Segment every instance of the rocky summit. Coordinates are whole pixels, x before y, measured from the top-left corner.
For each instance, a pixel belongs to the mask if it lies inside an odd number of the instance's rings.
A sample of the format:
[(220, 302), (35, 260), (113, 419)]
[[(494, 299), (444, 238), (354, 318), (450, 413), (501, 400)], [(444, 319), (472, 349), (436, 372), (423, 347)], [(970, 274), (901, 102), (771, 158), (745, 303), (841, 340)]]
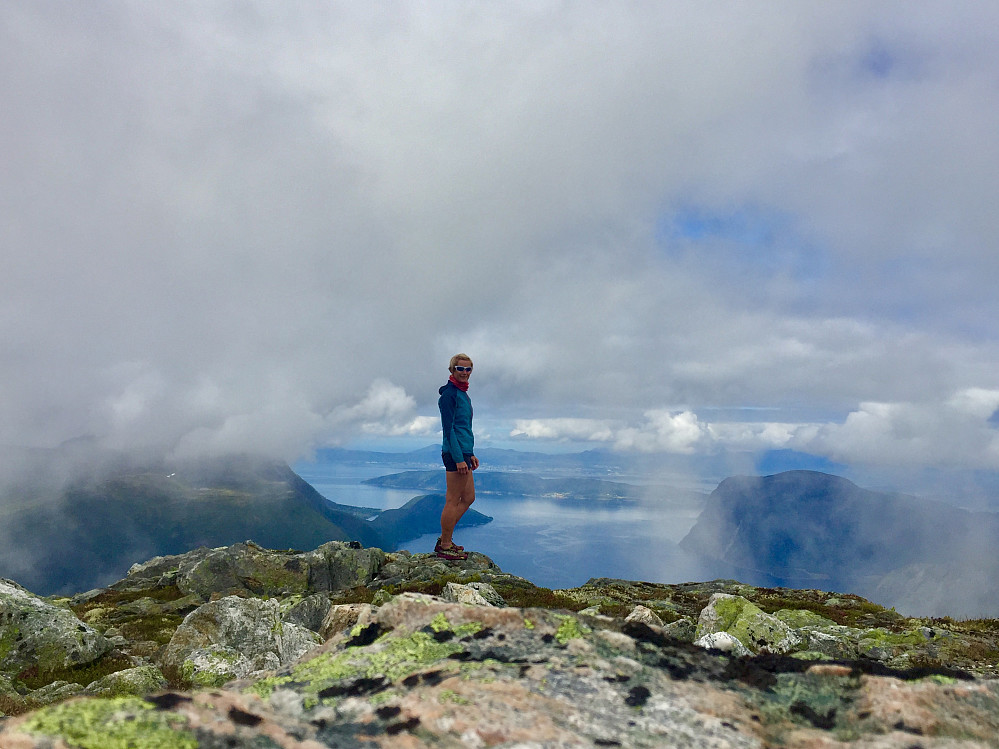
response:
[(268, 550), (250, 542), (156, 558), (133, 566), (124, 580), (68, 598), (41, 598), (10, 581), (0, 581), (0, 740), (1, 749), (140, 747), (154, 749), (209, 747), (531, 747), (999, 747), (999, 622), (993, 620), (911, 619), (856, 596), (812, 590), (755, 587), (728, 580), (672, 585), (595, 578), (577, 589), (547, 590), (502, 570), (480, 553), (458, 562), (334, 541), (310, 551)]

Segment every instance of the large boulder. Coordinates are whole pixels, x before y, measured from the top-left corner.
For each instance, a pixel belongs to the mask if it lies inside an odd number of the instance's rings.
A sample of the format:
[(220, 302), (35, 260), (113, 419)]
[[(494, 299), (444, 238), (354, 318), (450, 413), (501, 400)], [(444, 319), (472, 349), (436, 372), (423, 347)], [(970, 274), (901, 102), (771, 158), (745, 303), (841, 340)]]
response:
[(111, 644), (104, 636), (79, 620), (70, 610), (56, 606), (36, 596), (10, 580), (0, 579), (0, 672), (16, 674), (25, 669), (35, 667), (42, 673), (88, 664), (98, 659), (111, 649)]
[(291, 663), (322, 641), (317, 634), (301, 626), (282, 620), (279, 602), (273, 599), (263, 600), (230, 596), (203, 605), (188, 615), (171, 638), (162, 658), (163, 667), (174, 672), (187, 681), (204, 686), (214, 686), (256, 671), (272, 669)]
[(350, 630), (357, 625), (363, 627), (370, 623), (376, 609), (370, 604), (362, 603), (354, 604), (340, 604), (331, 606), (319, 630), (320, 637), (325, 641)]
[(492, 586), (487, 583), (473, 582), (466, 584), (448, 582), (442, 592), (443, 599), (451, 602), (485, 606), (506, 606), (505, 602)]
[(84, 694), (109, 697), (134, 696), (142, 696), (163, 689), (167, 686), (167, 681), (160, 670), (154, 666), (147, 665), (135, 667), (112, 673), (89, 684), (84, 691)]
[(717, 633), (727, 633), (735, 638), (752, 653), (770, 653), (781, 654), (789, 652), (801, 644), (801, 638), (777, 617), (767, 614), (747, 599), (739, 596), (722, 593), (716, 593), (711, 596), (708, 604), (701, 612), (695, 634), (695, 643), (706, 635)]
[(381, 548), (362, 548), (358, 544), (333, 541), (322, 545), (313, 551), (301, 555), (302, 560), (308, 567), (308, 592), (324, 592), (346, 590), (371, 584), (386, 563), (387, 555)]
[(264, 549), (251, 542), (247, 542), (212, 550), (202, 558), (195, 558), (180, 567), (177, 582), (178, 588), (186, 594), (195, 594), (206, 600), (215, 595), (249, 594), (263, 596), (283, 596), (306, 593), (308, 589), (309, 567), (302, 560), (299, 554), (285, 554)]
[(283, 602), (284, 611), (282, 616), (285, 622), (295, 624), (318, 633), (321, 629), (323, 622), (332, 605), (328, 595), (318, 593), (299, 599), (293, 598)]
[(366, 585), (372, 581), (385, 563), (386, 553), (378, 548), (363, 548), (351, 543), (329, 542), (309, 552), (272, 551), (248, 541), (227, 547), (200, 551), (180, 559), (175, 572), (169, 566), (173, 560), (163, 559), (151, 569), (133, 568), (134, 572), (146, 576), (160, 574), (160, 580), (174, 581), (184, 594), (195, 594), (206, 600), (214, 597), (238, 594), (280, 597), (342, 590)]

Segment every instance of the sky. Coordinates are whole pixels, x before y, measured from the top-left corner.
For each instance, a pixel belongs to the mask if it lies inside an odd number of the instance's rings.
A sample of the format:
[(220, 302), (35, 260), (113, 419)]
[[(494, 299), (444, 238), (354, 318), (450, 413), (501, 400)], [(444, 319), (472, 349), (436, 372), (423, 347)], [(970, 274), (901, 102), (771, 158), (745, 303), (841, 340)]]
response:
[(477, 443), (540, 451), (601, 448), (657, 459), (793, 450), (875, 475), (999, 471), (999, 220), (999, 3), (947, 2), (669, 2), (150, 2), (8, 0), (0, 15), (0, 445), (48, 447), (85, 436), (113, 449), (153, 448), (178, 457), (249, 450), (298, 461), (327, 445), (415, 448), (438, 440), (437, 392), (453, 352), (472, 356)]

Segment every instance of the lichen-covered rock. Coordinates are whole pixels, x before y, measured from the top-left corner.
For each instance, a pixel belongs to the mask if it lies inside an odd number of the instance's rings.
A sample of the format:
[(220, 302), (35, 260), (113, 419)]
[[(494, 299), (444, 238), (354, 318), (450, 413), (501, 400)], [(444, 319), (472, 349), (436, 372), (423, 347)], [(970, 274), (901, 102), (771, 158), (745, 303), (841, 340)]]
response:
[(36, 668), (43, 673), (86, 664), (98, 659), (110, 650), (111, 645), (104, 636), (78, 619), (69, 609), (56, 606), (32, 594), (12, 581), (0, 579), (0, 673), (16, 674), (26, 668)]
[(684, 642), (693, 643), (696, 638), (696, 621), (689, 617), (683, 617), (676, 621), (663, 626), (663, 634), (671, 638)]
[(636, 605), (626, 618), (626, 621), (633, 622), (641, 622), (650, 626), (663, 627), (663, 621), (657, 614), (647, 607), (642, 605)]
[(269, 551), (249, 542), (209, 551), (203, 558), (182, 563), (176, 581), (178, 588), (186, 594), (195, 594), (206, 600), (215, 595), (224, 596), (241, 593), (265, 596), (283, 596), (306, 593), (309, 588), (309, 564), (302, 559), (302, 555)]
[(219, 670), (235, 678), (256, 671), (276, 668), (291, 662), (321, 642), (319, 635), (298, 625), (282, 621), (279, 604), (275, 599), (263, 600), (231, 596), (205, 604), (189, 614), (175, 632), (164, 653), (162, 661), (165, 668), (175, 670), (188, 680), (197, 683), (204, 680), (200, 673), (206, 669), (216, 676)]
[(215, 688), (259, 670), (259, 666), (263, 663), (270, 668), (277, 668), (278, 662), (276, 655), (266, 654), (263, 661), (252, 662), (232, 647), (220, 646), (213, 646), (206, 648), (198, 648), (188, 653), (180, 666), (180, 678), (185, 682), (197, 688)]
[(743, 597), (722, 593), (715, 593), (700, 614), (695, 635), (695, 642), (710, 633), (726, 632), (739, 640), (750, 652), (757, 653), (763, 652), (781, 654), (791, 651), (801, 643), (801, 638), (779, 619), (774, 616), (767, 614)]
[(42, 708), (12, 722), (11, 742), (4, 743), (4, 737), (0, 735), (0, 746), (26, 749), (59, 746), (68, 746), (95, 749), (106, 747), (142, 747), (146, 749), (197, 749), (199, 742), (193, 731), (188, 730), (189, 719), (176, 713), (158, 710), (153, 703), (136, 697), (116, 697), (73, 700)]
[[(680, 588), (670, 607), (661, 603), (670, 586), (616, 584), (631, 611), (642, 595), (653, 611), (683, 612), (685, 618), (663, 627), (591, 611), (575, 613), (558, 605), (575, 599), (558, 591), (531, 590), (487, 568), (500, 592), (523, 601), (534, 594), (552, 608), (461, 605), (431, 595), (394, 591), (379, 608), (367, 604), (333, 605), (324, 620), (333, 637), (296, 660), (262, 674), (250, 660), (253, 643), (300, 626), (287, 621), (287, 613), (304, 599), (262, 601), (233, 597), (206, 604), (186, 619), (188, 647), (181, 663), (194, 683), (211, 688), (187, 693), (158, 691), (144, 698), (79, 698), (0, 721), (0, 747), (23, 749), (124, 746), (168, 748), (285, 746), (292, 747), (369, 746), (373, 747), (606, 746), (642, 749), (661, 746), (756, 749), (768, 746), (801, 747), (863, 746), (872, 749), (990, 747), (999, 733), (999, 683), (951, 669), (895, 671), (862, 655), (848, 663), (824, 663), (770, 655), (735, 655), (742, 644), (728, 632), (709, 633), (706, 637), (729, 641), (734, 650), (724, 654), (677, 642), (670, 628), (694, 631), (693, 618), (727, 582)], [(924, 621), (904, 627), (851, 628), (853, 646), (911, 653), (947, 652), (957, 638), (950, 631)], [(831, 628), (828, 622), (806, 617), (795, 620), (811, 637)], [(580, 597), (615, 600), (615, 594), (590, 586)], [(54, 695), (79, 686), (60, 683), (41, 693)], [(749, 594), (787, 599), (790, 595), (761, 589)], [(450, 569), (448, 579), (477, 573)], [(279, 650), (272, 640), (269, 660), (275, 664)], [(147, 597), (136, 589), (125, 602)], [(873, 607), (863, 606), (866, 623)]]
[(413, 555), (406, 551), (386, 555), (384, 564), (375, 577), (368, 583), (368, 587), (375, 588), (417, 584), (423, 582), (432, 582), (447, 578), (457, 578), (457, 582), (467, 583), (474, 582), (486, 582), (494, 585), (498, 582), (512, 582), (529, 583), (524, 579), (502, 571), (489, 557), (477, 552), (471, 552), (466, 560), (443, 560), (431, 554), (423, 554)]
[[(182, 568), (191, 569), (208, 555), (225, 547), (214, 548), (200, 547), (183, 554), (176, 555), (158, 556), (144, 562), (133, 564), (126, 577), (110, 586), (114, 590), (124, 592), (145, 590), (163, 587), (176, 583)], [(82, 596), (77, 596), (75, 600), (83, 603)], [(100, 594), (100, 590), (82, 595)]]
[(0, 718), (9, 715), (18, 714), (27, 710), (27, 705), (23, 695), (18, 692), (13, 681), (10, 677), (0, 673)]
[(58, 702), (79, 694), (84, 691), (84, 687), (79, 683), (62, 680), (57, 680), (29, 693), (26, 697), (26, 702), (33, 708)]
[(735, 656), (746, 656), (752, 653), (738, 638), (727, 632), (710, 632), (694, 640), (693, 644), (704, 649), (714, 650), (729, 653)]
[(487, 606), (493, 605), (488, 601), (476, 590), (470, 586), (452, 582), (449, 581), (442, 592), (442, 598), (447, 601), (472, 605)]
[(154, 666), (147, 665), (122, 670), (108, 675), (91, 683), (83, 690), (85, 694), (99, 696), (113, 697), (126, 696), (143, 696), (167, 687), (167, 681), (160, 670)]
[(319, 630), (320, 638), (325, 641), (337, 635), (348, 631), (357, 625), (364, 626), (370, 623), (375, 607), (370, 604), (360, 603), (356, 604), (340, 604), (332, 606), (326, 616)]
[(282, 607), (286, 606), (283, 615), (284, 621), (301, 626), (318, 633), (332, 605), (328, 595), (318, 593), (290, 602), (283, 602)]
[(383, 568), (388, 555), (381, 549), (372, 547), (364, 548), (354, 544), (334, 541), (322, 545), (315, 550), (301, 555), (302, 562), (308, 567), (308, 591), (313, 592), (323, 592), (345, 590), (357, 587), (370, 585)]
[(774, 616), (779, 619), (793, 629), (800, 629), (806, 627), (814, 627), (818, 628), (835, 626), (835, 622), (827, 618), (808, 610), (798, 609), (783, 609), (775, 612)]

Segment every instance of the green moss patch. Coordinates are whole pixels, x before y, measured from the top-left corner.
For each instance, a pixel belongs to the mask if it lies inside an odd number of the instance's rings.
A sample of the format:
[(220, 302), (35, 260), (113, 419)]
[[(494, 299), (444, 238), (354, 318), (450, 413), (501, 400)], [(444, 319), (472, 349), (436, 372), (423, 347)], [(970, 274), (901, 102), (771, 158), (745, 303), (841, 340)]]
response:
[(750, 599), (765, 612), (773, 614), (782, 609), (789, 609), (810, 611), (839, 625), (857, 628), (882, 628), (892, 630), (904, 629), (908, 626), (906, 618), (899, 614), (893, 609), (888, 609), (855, 595), (834, 595), (823, 591), (809, 590), (773, 589), (760, 588)]
[(581, 625), (575, 617), (569, 616), (557, 616), (560, 623), (555, 635), (556, 640), (563, 645), (567, 644), (570, 640), (575, 639), (583, 638), (585, 633), (589, 629), (585, 625)]
[(146, 589), (135, 591), (118, 591), (111, 589), (106, 589), (96, 596), (81, 604), (70, 607), (82, 621), (85, 617), (86, 613), (95, 608), (103, 608), (112, 609), (123, 604), (134, 602), (142, 598), (149, 598), (159, 603), (168, 603), (184, 597), (184, 595), (175, 584), (163, 587)]
[(155, 710), (152, 705), (138, 698), (117, 698), (77, 700), (40, 709), (31, 715), (22, 726), (23, 731), (30, 734), (62, 738), (68, 745), (82, 749), (195, 749), (199, 746), (194, 734), (186, 729), (186, 718), (173, 713)]
[(25, 670), (18, 675), (19, 680), (29, 689), (34, 690), (41, 688), (56, 681), (63, 681), (80, 684), (85, 686), (112, 673), (131, 668), (133, 664), (127, 657), (109, 654), (89, 664), (80, 666), (41, 671), (36, 667)]
[(578, 611), (586, 608), (588, 604), (562, 592), (540, 587), (527, 587), (519, 585), (505, 585), (498, 583), (493, 583), (494, 589), (499, 593), (509, 606), (519, 608), (563, 609), (573, 611)]
[[(337, 692), (336, 687), (346, 681), (358, 682), (362, 680), (386, 686), (422, 670), (431, 665), (441, 666), (449, 656), (462, 651), (464, 647), (456, 640), (475, 633), (483, 626), (477, 622), (470, 622), (454, 628), (442, 613), (434, 619), (427, 631), (418, 631), (404, 637), (385, 635), (369, 647), (351, 647), (340, 653), (325, 653), (306, 662), (295, 665), (288, 673), (263, 679), (244, 690), (266, 699), (277, 689), (288, 684), (294, 684), (297, 691), (305, 695), (305, 707), (312, 707), (327, 695)], [(447, 631), (452, 631), (456, 637), (449, 639), (434, 636)]]

